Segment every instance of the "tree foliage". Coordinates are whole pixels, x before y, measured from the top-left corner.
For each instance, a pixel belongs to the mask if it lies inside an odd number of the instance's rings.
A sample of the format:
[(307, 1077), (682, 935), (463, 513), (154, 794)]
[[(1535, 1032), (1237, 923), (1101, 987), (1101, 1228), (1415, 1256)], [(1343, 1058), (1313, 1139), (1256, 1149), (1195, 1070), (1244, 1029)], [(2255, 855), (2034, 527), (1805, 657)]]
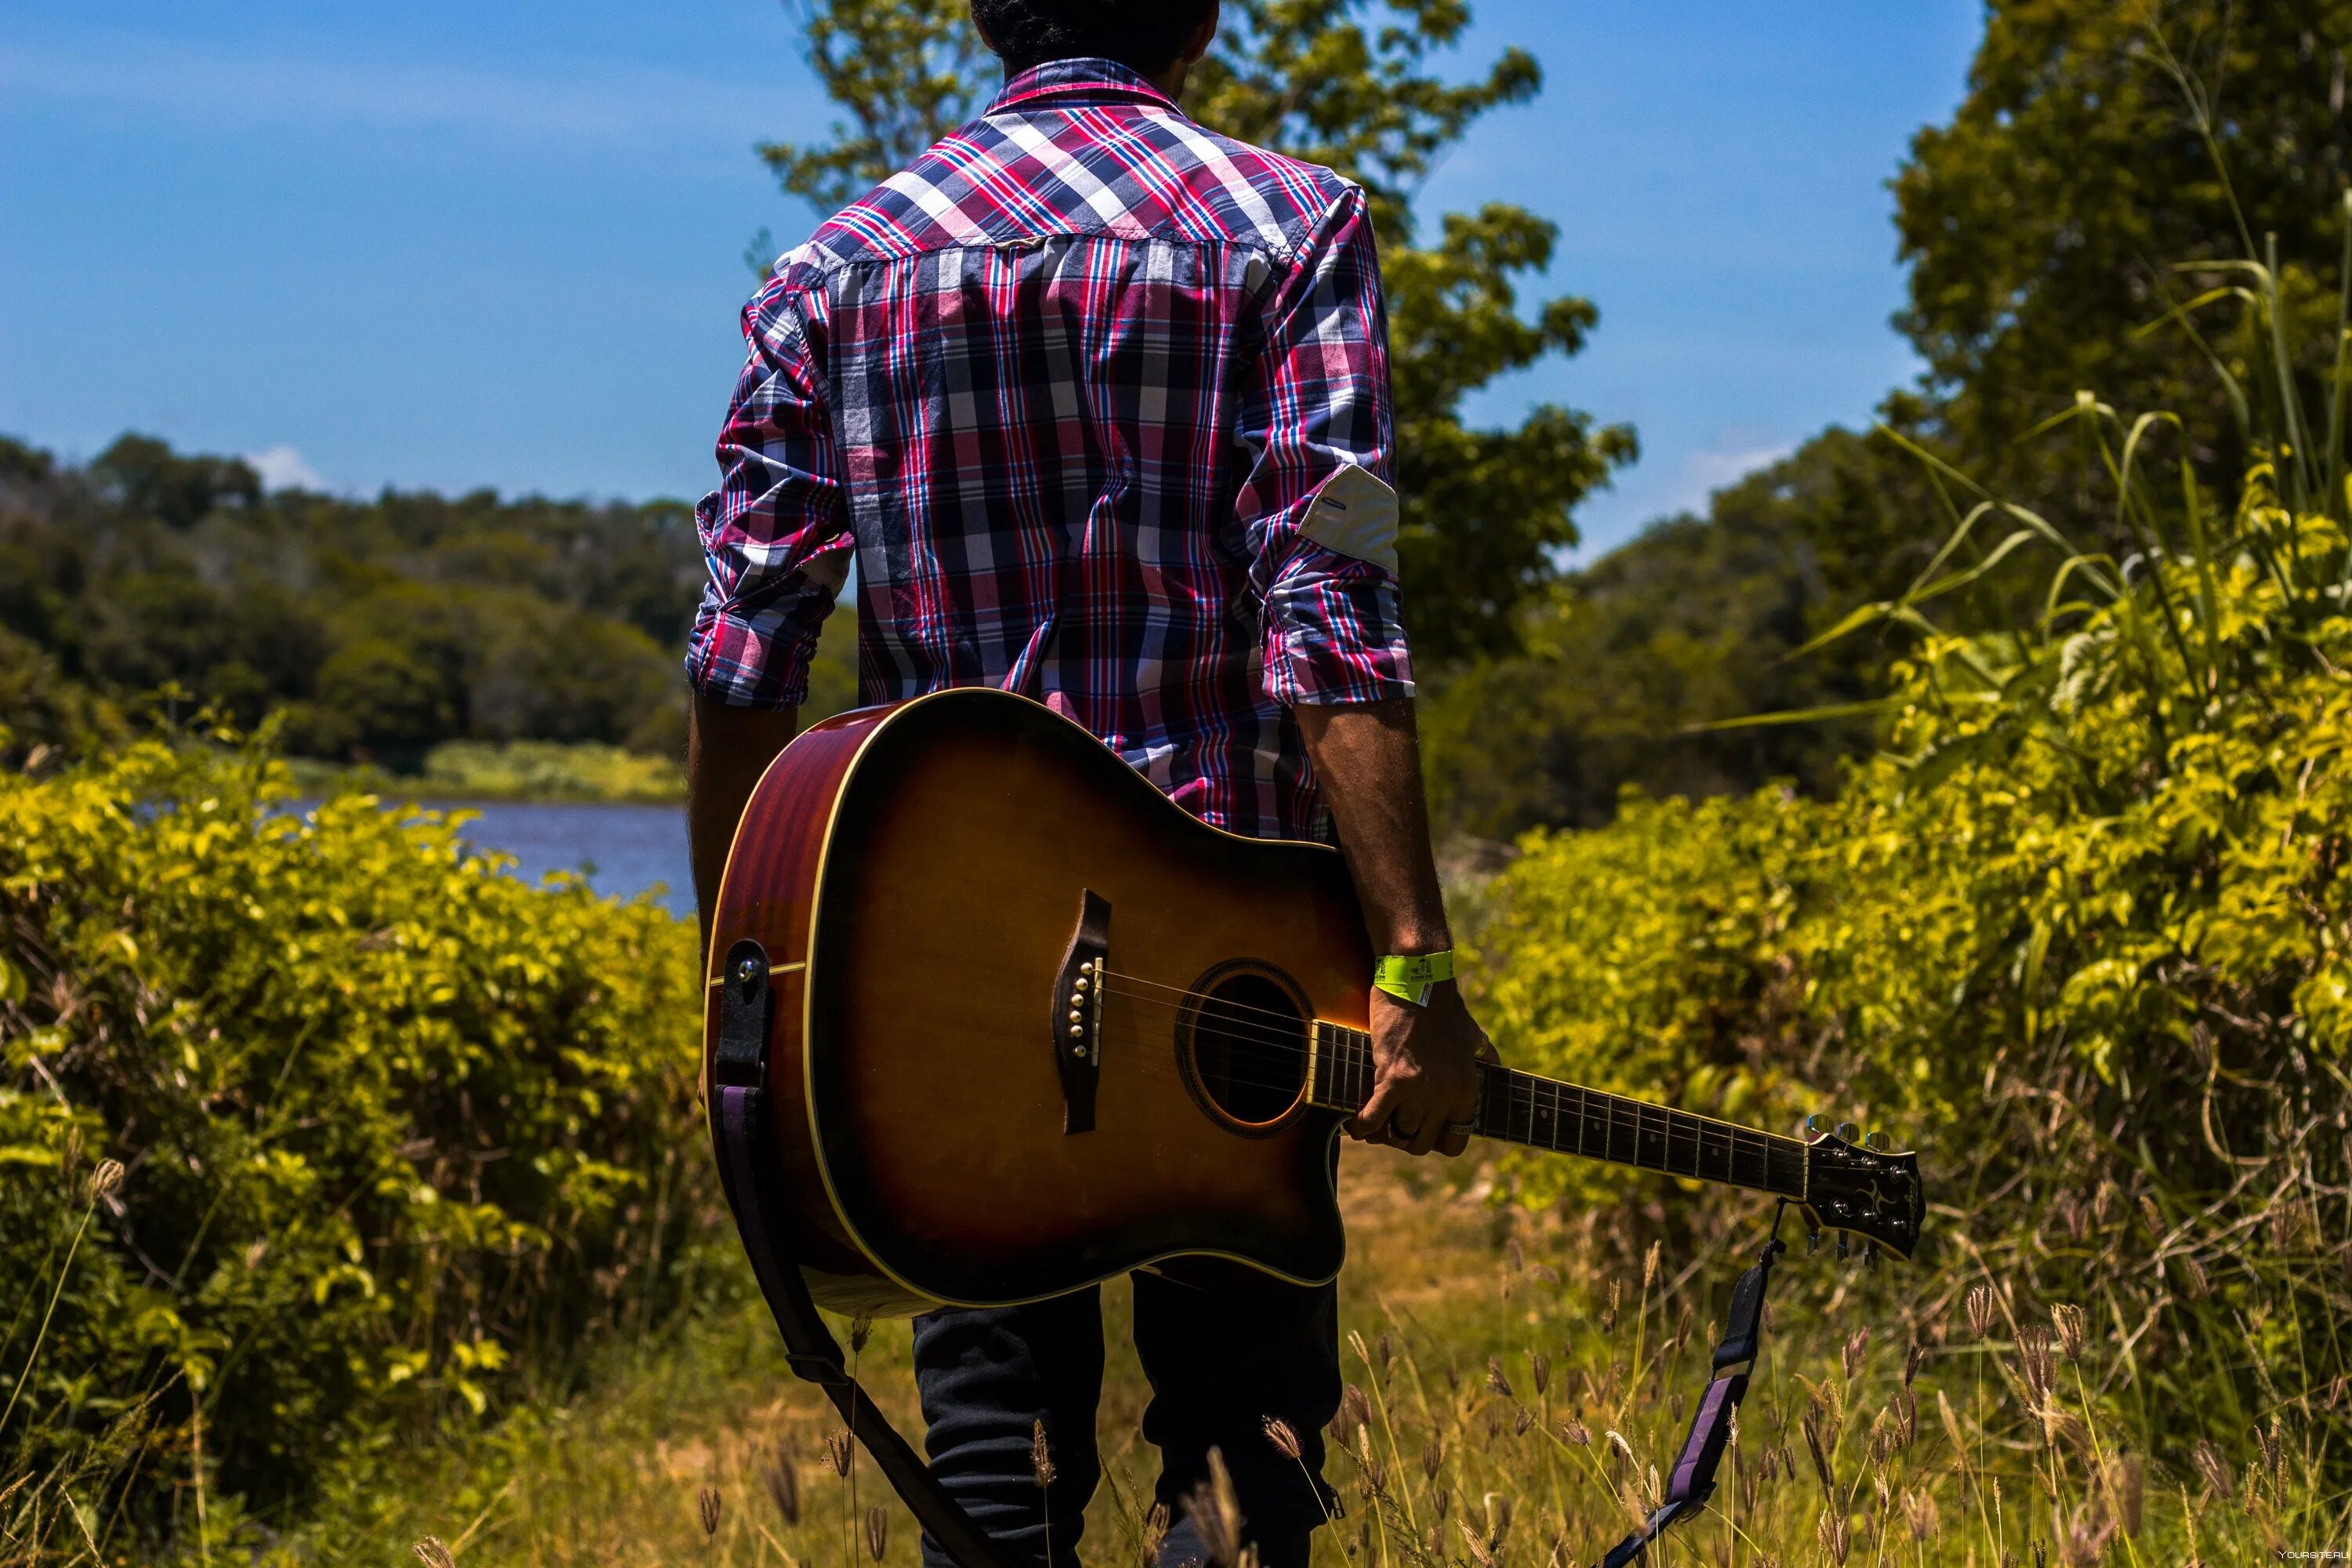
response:
[(1717, 493), (1706, 515), (1668, 519), (1574, 574), (1528, 616), (1524, 649), (1462, 669), (1436, 685), (1423, 727), (1439, 819), (1454, 831), (1503, 839), (1533, 826), (1594, 826), (1612, 818), (1624, 788), (1700, 798), (1783, 779), (1815, 797), (1834, 792), (1843, 761), (1869, 742), (1875, 720), (1866, 712), (1801, 726), (1705, 729), (1759, 713), (1859, 708), (1877, 695), (1884, 665), (1907, 638), (1857, 640), (1801, 657), (1798, 651), (1862, 599), (1895, 596), (1929, 561), (1935, 545), (1922, 521), (1937, 515), (1936, 499), (1916, 459), (1885, 437), (1832, 428), (1786, 458)]
[[(2083, 472), (2071, 447), (2018, 440), (2088, 388), (2116, 406), (2168, 409), (2198, 433), (2200, 474), (2227, 495), (2248, 459), (2207, 356), (2179, 330), (2138, 331), (2208, 288), (2242, 281), (2227, 264), (2263, 255), (2269, 236), (2287, 260), (2327, 268), (2343, 241), (2343, 196), (2352, 177), (2352, 123), (2344, 113), (2352, 5), (2338, 0), (2239, 4), (2232, 0), (1995, 0), (1969, 74), (1968, 94), (1949, 123), (1921, 130), (1895, 186), (1903, 254), (1911, 268), (1909, 305), (1897, 321), (1929, 365), (1929, 388), (1960, 460), (2026, 499), (2062, 502), (2076, 497)], [(2304, 309), (2323, 322), (2335, 304), (2304, 287)], [(2245, 352), (2226, 342), (2216, 347), (2244, 369)], [(2227, 325), (2208, 310), (2197, 318), (2209, 333)]]
[(235, 458), (178, 455), (151, 437), (124, 436), (82, 470), (0, 438), (0, 721), (16, 730), (17, 749), (72, 742), (105, 727), (105, 716), (169, 689), (249, 723), (281, 711), (296, 750), (327, 758), (372, 758), (411, 768), (430, 746), (455, 739), (590, 742), (675, 752), (682, 737), (683, 684), (677, 663), (703, 572), (692, 515), (677, 502), (635, 506), (387, 491), (370, 503), (294, 490), (264, 495), (250, 468)]
[[(1507, 203), (1444, 217), (1433, 243), (1417, 244), (1413, 195), (1439, 159), (1484, 114), (1535, 98), (1541, 71), (1526, 52), (1510, 48), (1468, 82), (1449, 82), (1435, 71), (1435, 57), (1461, 42), (1472, 15), (1462, 0), (1227, 0), (1219, 40), (1186, 85), (1185, 110), (1210, 127), (1332, 168), (1365, 185), (1383, 242), (1395, 371), (1404, 602), (1416, 652), (1430, 668), (1514, 643), (1518, 605), (1556, 575), (1556, 552), (1576, 542), (1573, 507), (1637, 452), (1633, 432), (1547, 403), (1504, 428), (1472, 428), (1462, 416), (1464, 398), (1507, 374), (1580, 351), (1598, 315), (1588, 300), (1559, 297), (1523, 317), (1517, 290), (1549, 267), (1559, 230), (1554, 223)], [(984, 106), (999, 71), (971, 29), (966, 0), (801, 0), (810, 66), (845, 116), (819, 144), (768, 144), (760, 150), (787, 191), (826, 211), (859, 195)]]

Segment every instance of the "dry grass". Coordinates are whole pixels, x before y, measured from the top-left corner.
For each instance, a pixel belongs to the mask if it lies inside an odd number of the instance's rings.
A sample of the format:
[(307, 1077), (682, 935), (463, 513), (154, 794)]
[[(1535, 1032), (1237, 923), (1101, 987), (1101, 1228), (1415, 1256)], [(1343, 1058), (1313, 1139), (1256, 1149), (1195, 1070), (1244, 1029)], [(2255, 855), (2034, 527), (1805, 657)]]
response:
[[(1946, 1215), (1944, 1246), (1926, 1264), (1865, 1276), (1799, 1249), (1776, 1274), (1774, 1332), (1713, 1506), (1672, 1533), (1658, 1561), (1669, 1563), (2215, 1563), (2352, 1547), (2342, 1499), (2322, 1499), (2306, 1424), (2274, 1419), (2233, 1454), (2210, 1448), (2167, 1468), (2112, 1427), (2104, 1415), (2130, 1370), (2095, 1321), (2013, 1299), (1998, 1281), (1972, 1276)], [(1531, 1215), (1487, 1202), (1486, 1172), (1351, 1148), (1343, 1167), (1355, 1256), (1342, 1286), (1349, 1404), (1328, 1474), (1347, 1499), (1348, 1516), (1318, 1538), (1319, 1568), (1559, 1567), (1595, 1561), (1649, 1502), (1679, 1443), (1731, 1281), (1760, 1238), (1768, 1207), (1738, 1206), (1728, 1232), (1671, 1251), (1642, 1245), (1665, 1189), (1633, 1176), (1616, 1215)], [(815, 1392), (789, 1378), (765, 1321), (745, 1312), (605, 1374), (599, 1392), (559, 1410), (522, 1412), (494, 1436), (425, 1458), (395, 1490), (345, 1500), (332, 1538), (292, 1548), (305, 1560), (396, 1563), (429, 1534), (460, 1564), (520, 1568), (668, 1563), (839, 1568), (915, 1563), (917, 1532), (862, 1456), (842, 1474), (840, 1434)], [(1125, 1334), (1127, 1291), (1107, 1291), (1113, 1352), (1100, 1420), (1107, 1475), (1089, 1511), (1085, 1552), (1093, 1563), (1136, 1563), (1155, 1524), (1142, 1513), (1155, 1460), (1136, 1432), (1147, 1391)], [(912, 1424), (905, 1324), (883, 1323), (862, 1353), (866, 1373), (895, 1418)]]

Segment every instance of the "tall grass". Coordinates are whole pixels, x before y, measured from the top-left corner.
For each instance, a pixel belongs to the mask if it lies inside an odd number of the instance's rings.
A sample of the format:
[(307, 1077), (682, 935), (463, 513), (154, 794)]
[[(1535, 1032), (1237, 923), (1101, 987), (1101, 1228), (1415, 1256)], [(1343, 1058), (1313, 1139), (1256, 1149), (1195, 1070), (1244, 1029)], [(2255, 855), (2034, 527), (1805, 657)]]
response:
[[(1651, 1178), (1610, 1175), (1607, 1206), (1495, 1207), (1492, 1165), (1412, 1163), (1390, 1152), (1349, 1149), (1341, 1167), (1356, 1258), (1341, 1286), (1346, 1394), (1327, 1469), (1343, 1511), (1316, 1540), (1318, 1568), (1570, 1568), (1595, 1561), (1651, 1506), (1703, 1383), (1730, 1283), (1769, 1217), (1759, 1205), (1709, 1211), (1683, 1240), (1661, 1243), (1646, 1215), (1669, 1190)], [(1767, 1352), (1711, 1506), (1666, 1535), (1656, 1560), (1679, 1564), (2223, 1563), (2351, 1545), (2341, 1497), (2327, 1495), (2292, 1440), (2256, 1433), (2229, 1455), (2214, 1448), (2176, 1471), (2150, 1460), (2098, 1391), (2132, 1373), (2116, 1338), (2063, 1302), (2038, 1303), (2009, 1279), (1984, 1283), (1958, 1247), (1920, 1274), (1869, 1276), (1799, 1250), (1778, 1269)], [(916, 1531), (893, 1500), (878, 1559), (835, 1455), (845, 1439), (820, 1396), (790, 1378), (769, 1325), (755, 1311), (709, 1321), (681, 1342), (612, 1369), (600, 1393), (415, 1461), (399, 1485), (337, 1498), (341, 1522), (288, 1548), (293, 1559), (392, 1564), (428, 1532), (481, 1568), (572, 1568), (651, 1562), (803, 1568), (860, 1559), (911, 1568)], [(1124, 1335), (1125, 1291), (1113, 1286), (1106, 1304), (1113, 1339), (1103, 1410), (1104, 1478), (1087, 1516), (1086, 1560), (1141, 1568), (1167, 1522), (1150, 1507), (1157, 1458), (1136, 1433), (1149, 1389)], [(867, 1378), (896, 1421), (914, 1421), (904, 1324), (882, 1323), (866, 1352)], [(704, 1531), (706, 1488), (720, 1499), (715, 1531)]]

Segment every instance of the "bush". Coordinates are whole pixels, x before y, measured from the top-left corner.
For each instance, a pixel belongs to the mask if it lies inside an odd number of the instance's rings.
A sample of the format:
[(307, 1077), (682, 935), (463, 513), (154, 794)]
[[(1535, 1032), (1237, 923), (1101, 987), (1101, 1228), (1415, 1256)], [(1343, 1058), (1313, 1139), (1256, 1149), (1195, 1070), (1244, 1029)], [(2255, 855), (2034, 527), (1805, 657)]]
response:
[[(209, 1509), (215, 1542), (241, 1510), (287, 1517), (330, 1466), (446, 1419), (469, 1422), (499, 1400), (527, 1354), (543, 1390), (599, 1331), (690, 1309), (717, 1286), (688, 1243), (724, 1234), (699, 1133), (692, 931), (650, 903), (612, 904), (573, 881), (534, 889), (458, 842), (455, 819), (387, 815), (371, 796), (342, 796), (296, 818), (284, 770), (255, 751), (147, 742), (42, 781), (0, 776), (0, 1497), (26, 1474), (40, 1479), (5, 1509), (57, 1511), (56, 1489), (70, 1489), (87, 1516), (161, 1531), (190, 1494)], [(127, 1168), (113, 1191), (93, 1177), (106, 1160)]]
[[(1984, 1286), (2015, 1325), (2052, 1300), (2085, 1305), (2116, 1362), (2098, 1402), (2139, 1447), (2188, 1467), (2191, 1444), (2256, 1445), (2333, 1493), (2352, 1478), (2352, 1452), (2329, 1436), (2352, 1366), (2336, 1325), (2352, 1316), (2352, 888), (2341, 873), (2352, 844), (2352, 655), (2341, 479), (2258, 469), (2235, 516), (2215, 528), (2195, 493), (2159, 504), (2137, 469), (2149, 430), (2084, 407), (2112, 464), (2146, 550), (2125, 563), (2076, 552), (2040, 517), (1988, 504), (1964, 520), (1949, 560), (1989, 519), (2015, 529), (1984, 561), (2055, 544), (2049, 613), (2032, 627), (1968, 638), (1937, 634), (1924, 608), (1980, 571), (1933, 569), (1911, 594), (1852, 619), (1904, 619), (1924, 634), (1916, 656), (1896, 667), (1879, 755), (1853, 768), (1838, 800), (1812, 805), (1773, 792), (1698, 806), (1634, 801), (1607, 830), (1530, 836), (1490, 894), (1486, 1014), (1513, 1061), (1780, 1127), (1815, 1108), (1916, 1133), (1934, 1201), (1927, 1333), (1968, 1288)], [(1584, 1176), (1559, 1163), (1523, 1163), (1521, 1195), (1539, 1203)], [(2036, 1425), (2014, 1435), (2030, 1446), (2067, 1441)]]

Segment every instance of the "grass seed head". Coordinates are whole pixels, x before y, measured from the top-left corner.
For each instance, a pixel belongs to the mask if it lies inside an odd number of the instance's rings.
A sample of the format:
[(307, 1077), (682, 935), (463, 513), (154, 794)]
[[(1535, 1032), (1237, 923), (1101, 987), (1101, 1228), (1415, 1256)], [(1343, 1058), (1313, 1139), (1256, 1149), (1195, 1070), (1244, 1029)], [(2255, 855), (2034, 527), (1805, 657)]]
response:
[(714, 1487), (705, 1485), (698, 1489), (697, 1504), (699, 1521), (706, 1537), (715, 1536), (721, 1520), (722, 1503), (720, 1492)]
[(1846, 1562), (1851, 1551), (1851, 1540), (1848, 1521), (1842, 1509), (1829, 1509), (1822, 1511), (1818, 1520), (1816, 1530), (1817, 1539), (1824, 1553), (1841, 1568)]
[(1172, 1522), (1168, 1506), (1156, 1501), (1142, 1514), (1139, 1556), (1139, 1568), (1157, 1568), (1160, 1553)]
[(1515, 1392), (1504, 1370), (1501, 1356), (1495, 1355), (1488, 1358), (1487, 1365), (1486, 1386), (1490, 1391), (1506, 1398), (1515, 1398)]
[(865, 1541), (872, 1561), (877, 1564), (883, 1561), (887, 1551), (889, 1530), (889, 1517), (886, 1506), (877, 1503), (869, 1509), (865, 1518)]
[(1344, 1426), (1343, 1445), (1357, 1433), (1366, 1429), (1371, 1425), (1373, 1414), (1369, 1395), (1360, 1385), (1350, 1384), (1344, 1388), (1339, 1414), (1335, 1421), (1335, 1427)]
[(1528, 1354), (1532, 1384), (1539, 1398), (1547, 1394), (1552, 1368), (1551, 1357), (1544, 1352), (1531, 1350)]
[(824, 1439), (825, 1458), (837, 1477), (845, 1478), (848, 1475), (854, 1456), (854, 1440), (847, 1429), (837, 1429), (827, 1434)]
[(1866, 1325), (1858, 1328), (1844, 1341), (1841, 1352), (1841, 1363), (1845, 1377), (1850, 1381), (1858, 1373), (1864, 1361), (1872, 1330)]
[(2066, 1303), (2058, 1303), (2051, 1309), (2055, 1339), (2061, 1353), (2071, 1363), (2078, 1360), (2087, 1339), (2087, 1320), (2081, 1308)]
[(1902, 1495), (1901, 1505), (1908, 1532), (1915, 1542), (1927, 1542), (1940, 1535), (1940, 1510), (1932, 1492), (1906, 1490)]
[(1589, 1447), (1592, 1441), (1592, 1436), (1588, 1426), (1576, 1415), (1570, 1415), (1560, 1427), (1560, 1437), (1569, 1445), (1578, 1447)]
[(1296, 1462), (1302, 1459), (1302, 1447), (1297, 1433), (1287, 1423), (1277, 1417), (1267, 1415), (1262, 1419), (1263, 1427), (1268, 1441), (1286, 1457)]
[(2117, 1521), (2124, 1533), (2129, 1536), (2137, 1536), (2144, 1521), (2145, 1498), (2144, 1465), (2137, 1455), (2125, 1455), (2116, 1461), (2110, 1484)]
[(1058, 1473), (1052, 1458), (1046, 1428), (1042, 1419), (1034, 1420), (1030, 1455), (1033, 1476), (1035, 1484), (1042, 1491), (1052, 1485)]
[(1815, 1414), (1809, 1410), (1801, 1419), (1802, 1430), (1813, 1466), (1825, 1497), (1836, 1497), (1838, 1489), (1823, 1440), (1820, 1423)]
[(109, 1198), (120, 1188), (125, 1174), (125, 1166), (120, 1162), (110, 1158), (100, 1161), (89, 1178), (89, 1202), (95, 1204)]
[(1212, 1447), (1208, 1451), (1209, 1478), (1184, 1500), (1184, 1510), (1213, 1562), (1230, 1568), (1241, 1568), (1244, 1550), (1244, 1520), (1234, 1484), (1219, 1447)]
[(874, 1316), (870, 1312), (858, 1314), (852, 1321), (849, 1331), (850, 1349), (853, 1354), (860, 1354), (870, 1339), (874, 1323)]
[(1433, 1482), (1443, 1468), (1444, 1454), (1443, 1439), (1433, 1436), (1423, 1444), (1419, 1462), (1425, 1478)]
[(425, 1568), (455, 1568), (456, 1559), (449, 1548), (436, 1537), (428, 1535), (412, 1544), (412, 1554)]
[(2191, 1447), (2190, 1460), (2215, 1496), (2226, 1501), (2234, 1500), (2236, 1489), (2231, 1468), (2215, 1446), (2208, 1440), (2200, 1437)]
[(1643, 1266), (1643, 1288), (1645, 1293), (1655, 1281), (1658, 1271), (1662, 1249), (1662, 1242), (1654, 1241), (1645, 1253)]
[(1496, 1559), (1478, 1531), (1474, 1529), (1467, 1520), (1457, 1521), (1457, 1530), (1464, 1543), (1479, 1568), (1496, 1568)]
[(1980, 1341), (1990, 1337), (1995, 1321), (1993, 1295), (1990, 1288), (1980, 1285), (1970, 1288), (1965, 1298), (1965, 1312), (1973, 1336)]
[(761, 1467), (761, 1479), (783, 1523), (788, 1527), (798, 1525), (801, 1510), (800, 1491), (796, 1466), (788, 1447), (779, 1442), (773, 1456)]
[(2046, 1403), (2054, 1385), (2055, 1375), (2051, 1331), (2031, 1323), (2020, 1327), (2016, 1350), (2019, 1373), (2033, 1404), (2038, 1406)]

